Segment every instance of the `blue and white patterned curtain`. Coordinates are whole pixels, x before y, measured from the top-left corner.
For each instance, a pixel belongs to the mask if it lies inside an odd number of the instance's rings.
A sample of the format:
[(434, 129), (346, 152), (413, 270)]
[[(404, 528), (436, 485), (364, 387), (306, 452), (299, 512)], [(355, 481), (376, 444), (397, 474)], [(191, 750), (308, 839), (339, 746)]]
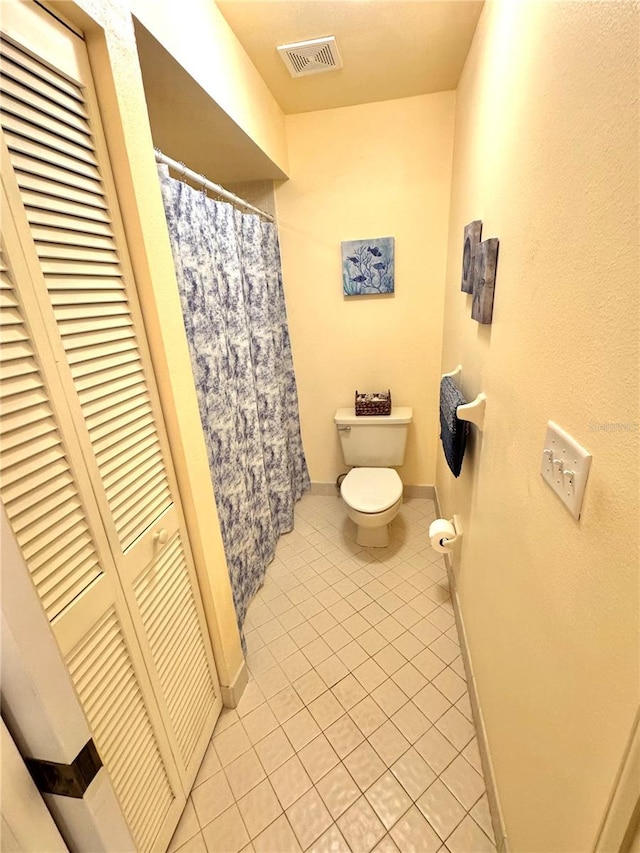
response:
[(169, 176), (167, 166), (158, 167), (205, 440), (238, 622), (241, 629), (249, 603), (263, 581), (266, 567), (273, 557), (279, 535), (294, 528), (294, 504), (311, 485), (300, 435), (297, 392), (289, 339), (276, 226), (253, 215), (245, 214)]

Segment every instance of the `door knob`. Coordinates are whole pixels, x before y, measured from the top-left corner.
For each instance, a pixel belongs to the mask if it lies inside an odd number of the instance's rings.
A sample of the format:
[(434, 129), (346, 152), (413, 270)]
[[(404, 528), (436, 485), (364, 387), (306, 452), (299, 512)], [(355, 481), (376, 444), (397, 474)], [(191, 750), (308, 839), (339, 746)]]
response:
[(168, 540), (168, 533), (166, 529), (162, 529), (157, 531), (153, 534), (153, 539), (156, 544), (160, 545), (164, 545)]

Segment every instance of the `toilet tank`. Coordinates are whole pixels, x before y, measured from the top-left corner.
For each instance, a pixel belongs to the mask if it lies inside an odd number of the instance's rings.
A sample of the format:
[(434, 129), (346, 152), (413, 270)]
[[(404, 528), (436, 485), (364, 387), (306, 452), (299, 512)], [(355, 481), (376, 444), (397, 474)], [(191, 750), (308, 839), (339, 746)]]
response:
[(344, 462), (348, 465), (362, 467), (391, 467), (403, 465), (409, 425), (412, 419), (412, 407), (394, 407), (389, 416), (356, 416), (353, 407), (341, 408), (336, 411), (334, 418), (340, 440)]

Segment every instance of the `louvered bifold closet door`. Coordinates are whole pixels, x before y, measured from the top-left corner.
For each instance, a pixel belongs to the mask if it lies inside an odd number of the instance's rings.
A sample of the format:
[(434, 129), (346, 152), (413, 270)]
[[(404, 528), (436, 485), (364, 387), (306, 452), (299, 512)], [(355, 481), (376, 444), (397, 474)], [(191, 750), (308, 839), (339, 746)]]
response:
[(91, 131), (81, 89), (33, 60), (26, 64), (23, 53), (9, 43), (3, 48), (2, 85), (3, 128), (53, 308), (94, 448), (107, 499), (122, 550), (126, 551), (149, 526), (172, 505), (172, 500), (130, 308)]
[[(150, 695), (152, 691), (115, 571), (106, 537), (102, 531), (81, 456), (73, 439), (73, 425), (63, 403), (64, 395), (42, 342), (46, 337), (32, 292), (28, 286), (29, 272), (22, 262), (19, 241), (3, 189), (2, 198), (3, 239), (0, 256), (0, 496), (37, 591), (62, 650), (100, 752), (139, 850), (153, 850), (154, 842), (170, 836), (185, 801), (160, 716)], [(8, 258), (16, 258), (16, 273)]]
[[(215, 669), (187, 540), (130, 266), (83, 40), (33, 4), (4, 1), (2, 23), (1, 122), (8, 153), (3, 159), (3, 173), (36, 300), (86, 470), (115, 567), (183, 789), (187, 790), (193, 781), (221, 705)], [(74, 648), (65, 640), (65, 652), (85, 709), (93, 707), (97, 684), (78, 661), (91, 660), (97, 668), (104, 652), (102, 634), (92, 643), (87, 635)], [(72, 611), (84, 605), (84, 589), (68, 606)], [(101, 624), (106, 615), (101, 609), (87, 625)], [(119, 757), (132, 769), (131, 753)], [(122, 788), (128, 791), (133, 783), (128, 779)]]

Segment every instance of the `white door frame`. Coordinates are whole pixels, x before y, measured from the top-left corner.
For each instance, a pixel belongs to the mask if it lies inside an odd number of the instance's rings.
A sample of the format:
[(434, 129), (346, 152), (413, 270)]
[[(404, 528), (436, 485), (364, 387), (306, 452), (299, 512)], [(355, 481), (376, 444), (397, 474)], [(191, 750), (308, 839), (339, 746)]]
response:
[(45, 850), (49, 853), (65, 853), (68, 849), (63, 840), (29, 773), (23, 760), (3, 720), (1, 720), (0, 737), (2, 802), (1, 807), (2, 829), (1, 828), (2, 850), (8, 853), (38, 853)]

